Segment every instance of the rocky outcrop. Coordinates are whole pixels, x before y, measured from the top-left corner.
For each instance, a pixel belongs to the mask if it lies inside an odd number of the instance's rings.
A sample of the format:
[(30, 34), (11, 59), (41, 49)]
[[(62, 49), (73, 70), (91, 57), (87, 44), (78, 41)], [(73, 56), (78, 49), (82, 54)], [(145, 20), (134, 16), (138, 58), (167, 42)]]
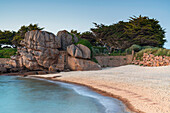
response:
[(143, 56), (142, 60), (137, 60), (135, 57), (132, 63), (136, 65), (147, 66), (152, 67), (165, 66), (170, 65), (170, 57), (168, 56), (156, 56), (152, 54), (150, 54), (144, 53)]
[(76, 46), (73, 44), (69, 46), (68, 45), (67, 50), (68, 54), (73, 57), (87, 59), (91, 59), (91, 52), (89, 48), (81, 44), (79, 44)]
[(68, 59), (68, 65), (71, 70), (76, 71), (81, 71), (96, 70), (101, 70), (101, 66), (98, 64), (90, 60), (76, 58), (69, 56)]
[[(11, 60), (8, 62), (14, 67), (24, 67), (30, 70), (42, 70), (47, 69), (51, 70), (51, 66), (52, 67), (57, 64), (58, 64), (59, 54), (61, 50), (65, 50), (65, 48), (73, 43), (73, 41), (74, 39), (76, 43), (78, 40), (78, 38), (69, 34), (67, 31), (60, 31), (56, 37), (54, 34), (45, 31), (33, 30), (35, 31), (30, 31), (25, 34), (25, 37), (20, 44), (21, 44), (21, 47), (18, 47), (17, 50), (17, 56), (11, 57)], [(57, 66), (56, 69), (52, 69), (53, 70), (57, 70)]]
[(90, 60), (91, 58), (91, 52), (89, 48), (81, 44), (79, 44), (76, 46), (73, 44), (67, 47), (67, 49), (68, 55), (69, 53), (68, 60), (68, 65), (71, 70), (78, 71), (93, 70), (101, 70), (101, 66), (94, 62)]
[(78, 41), (78, 39), (74, 34), (72, 35), (65, 30), (61, 31), (60, 30), (57, 34), (57, 38), (58, 36), (61, 40), (61, 48), (64, 50), (68, 49), (67, 48), (67, 46), (71, 45), (71, 44), (79, 42)]
[(20, 44), (21, 46), (17, 48), (17, 54), (16, 56), (12, 56), (6, 68), (2, 68), (1, 67), (0, 72), (11, 72), (22, 71), (22, 69), (24, 69), (28, 71), (44, 71), (57, 72), (69, 69), (74, 70), (97, 70), (101, 69), (100, 65), (96, 64), (96, 63), (91, 61), (91, 52), (89, 48), (81, 44), (76, 45), (78, 46), (73, 45), (78, 42), (78, 38), (73, 34), (71, 34), (64, 30), (65, 31), (59, 31), (56, 37), (53, 33), (51, 33), (44, 31), (36, 30), (32, 30), (34, 31), (30, 31), (25, 34), (25, 38), (22, 40)]

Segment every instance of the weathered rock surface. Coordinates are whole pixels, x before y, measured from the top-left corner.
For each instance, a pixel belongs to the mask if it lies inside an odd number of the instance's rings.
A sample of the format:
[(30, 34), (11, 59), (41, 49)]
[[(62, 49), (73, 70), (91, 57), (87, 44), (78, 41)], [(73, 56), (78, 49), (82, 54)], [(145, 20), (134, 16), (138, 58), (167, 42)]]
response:
[(66, 30), (62, 30), (64, 31), (59, 31), (57, 35), (57, 38), (58, 36), (61, 40), (61, 48), (64, 50), (68, 49), (67, 48), (67, 46), (72, 45), (70, 44), (77, 43), (78, 42), (78, 38), (74, 35), (69, 34)]
[(81, 44), (79, 44), (76, 46), (73, 44), (67, 47), (67, 51), (70, 56), (68, 58), (68, 66), (71, 70), (78, 71), (93, 70), (101, 70), (101, 66), (94, 62), (90, 60), (91, 58), (91, 52), (89, 48)]
[[(10, 68), (1, 69), (2, 72), (7, 71), (5, 70), (13, 72), (22, 71), (18, 68), (33, 71), (47, 71), (53, 72), (64, 71), (65, 69), (78, 70), (98, 70), (102, 68), (97, 64), (91, 61), (91, 52), (89, 48), (83, 45), (79, 44), (76, 46), (73, 44), (78, 42), (78, 38), (73, 34), (71, 34), (66, 31), (62, 31), (58, 32), (57, 36), (51, 33), (45, 31), (33, 30), (34, 31), (30, 31), (25, 34), (25, 38), (22, 40), (20, 44), (21, 46), (17, 48), (17, 54), (16, 56), (12, 56), (10, 61), (9, 62), (9, 66)], [(68, 54), (70, 55), (68, 58)]]
[(60, 69), (56, 68), (56, 66), (52, 65), (49, 67), (49, 71), (58, 71)]
[(69, 56), (68, 59), (68, 65), (71, 70), (76, 71), (80, 71), (95, 70), (101, 70), (101, 66), (98, 64), (90, 60), (80, 59)]
[(69, 46), (68, 45), (67, 50), (68, 54), (72, 56), (73, 57), (85, 59), (91, 59), (91, 52), (89, 48), (81, 44), (79, 44), (76, 46), (73, 44)]
[(77, 47), (82, 51), (83, 57), (83, 58), (87, 59), (91, 59), (91, 50), (87, 47), (81, 44), (78, 44)]
[(9, 62), (12, 66), (16, 68), (19, 67), (24, 67), (30, 70), (42, 70), (47, 69), (51, 66), (58, 63), (59, 54), (59, 50), (65, 50), (65, 48), (73, 43), (73, 41), (74, 39), (76, 43), (78, 40), (79, 39), (75, 36), (70, 35), (67, 31), (61, 31), (58, 33), (58, 37), (53, 34), (45, 31), (33, 30), (34, 31), (30, 31), (25, 34), (25, 37), (21, 44), (22, 47), (17, 47), (18, 51), (17, 56), (13, 57), (11, 57), (11, 59)]

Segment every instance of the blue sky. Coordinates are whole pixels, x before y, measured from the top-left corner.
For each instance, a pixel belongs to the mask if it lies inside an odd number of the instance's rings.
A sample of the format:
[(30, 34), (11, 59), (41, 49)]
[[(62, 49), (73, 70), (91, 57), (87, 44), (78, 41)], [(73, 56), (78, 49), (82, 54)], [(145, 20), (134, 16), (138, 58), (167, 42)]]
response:
[(143, 16), (148, 16), (151, 18), (155, 18), (160, 21), (161, 26), (166, 29), (166, 38), (168, 42), (165, 45), (165, 47), (170, 49), (170, 0), (0, 0), (0, 30), (12, 30), (16, 31), (23, 25), (28, 25), (31, 23), (38, 23), (40, 27), (45, 27), (45, 30), (52, 32), (55, 34), (60, 30), (65, 29), (69, 31), (72, 29), (74, 29), (82, 32), (90, 30), (90, 28), (94, 27), (93, 22), (106, 24), (107, 25), (115, 23), (122, 20), (124, 21), (128, 21), (129, 17), (134, 15), (139, 16), (140, 14)]

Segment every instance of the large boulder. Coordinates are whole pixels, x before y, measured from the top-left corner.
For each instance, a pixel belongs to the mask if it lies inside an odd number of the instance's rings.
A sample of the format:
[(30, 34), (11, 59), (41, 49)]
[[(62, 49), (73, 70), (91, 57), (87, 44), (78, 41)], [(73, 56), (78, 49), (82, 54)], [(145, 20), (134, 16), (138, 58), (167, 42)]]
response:
[(73, 44), (69, 46), (68, 45), (67, 50), (68, 54), (73, 57), (85, 59), (91, 59), (91, 52), (89, 48), (81, 44), (79, 44), (76, 46)]
[(60, 30), (57, 34), (57, 38), (58, 36), (61, 40), (61, 48), (64, 50), (68, 49), (67, 48), (67, 46), (72, 45), (70, 44), (77, 43), (78, 42), (78, 38), (74, 35), (72, 35), (65, 30), (61, 31)]
[(77, 47), (82, 51), (83, 57), (83, 58), (87, 59), (91, 59), (91, 50), (87, 47), (81, 44), (78, 44)]
[(68, 66), (70, 70), (77, 71), (93, 70), (101, 70), (101, 66), (94, 62), (90, 60), (91, 58), (91, 52), (89, 48), (81, 44), (79, 44), (76, 46), (73, 44), (67, 47), (67, 53), (69, 54), (68, 59)]
[(95, 70), (101, 70), (101, 66), (98, 64), (90, 60), (80, 59), (69, 56), (68, 59), (68, 65), (70, 69), (71, 70), (76, 71), (80, 71)]
[(15, 67), (25, 67), (30, 70), (42, 70), (47, 69), (52, 65), (57, 63), (57, 59), (59, 55), (59, 50), (57, 50), (61, 48), (61, 41), (60, 37), (58, 37), (51, 33), (45, 31), (33, 30), (34, 31), (30, 31), (25, 34), (25, 37), (20, 44), (21, 44), (21, 47), (17, 47), (18, 51), (16, 58), (11, 58), (10, 64), (14, 66)]

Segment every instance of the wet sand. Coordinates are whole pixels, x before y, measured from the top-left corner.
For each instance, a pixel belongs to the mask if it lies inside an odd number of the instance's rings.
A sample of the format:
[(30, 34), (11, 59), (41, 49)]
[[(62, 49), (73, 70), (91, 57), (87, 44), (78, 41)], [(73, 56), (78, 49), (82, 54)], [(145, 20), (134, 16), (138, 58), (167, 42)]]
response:
[(58, 74), (36, 75), (30, 75), (36, 77), (41, 77), (65, 82), (74, 83), (87, 86), (98, 92), (103, 94), (104, 95), (111, 96), (120, 100), (124, 102), (128, 108), (132, 111), (142, 113), (142, 112), (149, 113), (170, 113), (170, 66), (158, 67), (143, 67), (132, 65), (127, 65), (125, 66), (109, 68), (106, 68), (102, 70), (96, 71), (80, 71), (62, 72)]

